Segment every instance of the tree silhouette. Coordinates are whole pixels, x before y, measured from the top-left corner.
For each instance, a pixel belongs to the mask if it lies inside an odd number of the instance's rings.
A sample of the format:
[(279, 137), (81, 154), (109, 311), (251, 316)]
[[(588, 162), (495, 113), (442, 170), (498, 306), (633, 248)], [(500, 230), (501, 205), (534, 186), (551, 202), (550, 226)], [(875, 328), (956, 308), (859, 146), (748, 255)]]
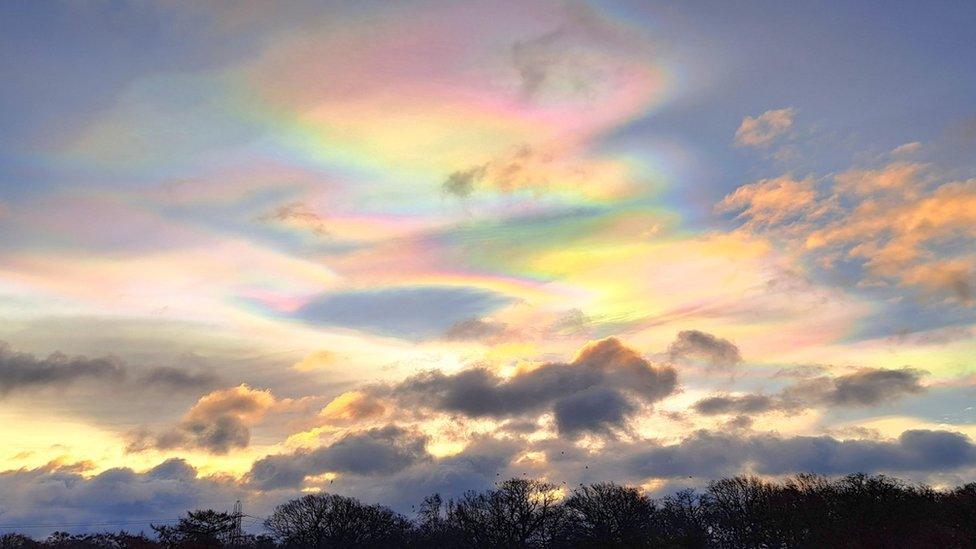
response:
[(685, 489), (663, 499), (659, 513), (659, 520), (662, 542), (660, 547), (679, 548), (702, 548), (712, 546), (710, 534), (711, 529), (702, 502), (702, 497), (691, 489)]
[(448, 519), (447, 512), (447, 506), (440, 494), (435, 494), (425, 497), (419, 508), (411, 542), (412, 547), (455, 547), (459, 545), (458, 536)]
[(234, 515), (209, 510), (190, 511), (174, 525), (152, 526), (158, 539), (125, 533), (53, 533), (41, 542), (15, 532), (0, 536), (0, 549), (75, 549), (236, 548), (240, 549), (405, 547), (410, 548), (570, 548), (625, 547), (749, 549), (876, 548), (946, 549), (976, 546), (976, 482), (947, 490), (909, 484), (887, 476), (855, 474), (835, 479), (800, 473), (777, 482), (753, 476), (730, 477), (709, 483), (702, 492), (686, 489), (654, 501), (638, 489), (609, 483), (583, 485), (567, 494), (547, 482), (522, 478), (511, 479), (489, 490), (468, 493), (447, 503), (438, 493), (424, 499), (413, 522), (383, 506), (364, 504), (355, 499), (333, 494), (307, 495), (279, 505), (263, 524), (274, 537), (234, 534)]
[(44, 545), (23, 534), (17, 533), (8, 533), (0, 536), (0, 549), (32, 549), (45, 546)]
[(469, 492), (457, 501), (449, 502), (447, 517), (449, 528), (455, 532), (460, 545), (468, 547), (512, 548), (519, 547), (544, 547), (556, 543), (563, 528), (564, 508), (558, 504), (559, 496), (555, 486), (541, 481), (521, 478), (514, 478), (502, 483), (497, 489), (481, 493)]
[(711, 530), (711, 538), (721, 546), (747, 549), (782, 546), (784, 537), (776, 513), (777, 506), (776, 489), (770, 484), (756, 477), (734, 477), (713, 482), (708, 485), (706, 494), (702, 500)]
[(382, 506), (367, 506), (352, 498), (331, 494), (310, 494), (278, 506), (273, 513), (265, 522), (265, 526), (283, 546), (316, 548), (327, 547), (396, 547), (406, 544), (411, 525), (404, 517)]
[(187, 512), (187, 516), (179, 519), (178, 523), (174, 526), (162, 525), (151, 525), (161, 543), (167, 547), (183, 549), (201, 549), (227, 546), (234, 531), (236, 522), (233, 515), (208, 509), (191, 511)]
[(574, 540), (578, 546), (603, 547), (635, 547), (650, 546), (659, 541), (659, 530), (656, 523), (656, 511), (654, 503), (636, 488), (620, 486), (612, 483), (599, 483), (576, 489), (564, 503), (567, 513), (567, 538)]
[(942, 516), (947, 529), (957, 534), (959, 541), (976, 547), (976, 483), (970, 483), (956, 488), (940, 497), (936, 512)]

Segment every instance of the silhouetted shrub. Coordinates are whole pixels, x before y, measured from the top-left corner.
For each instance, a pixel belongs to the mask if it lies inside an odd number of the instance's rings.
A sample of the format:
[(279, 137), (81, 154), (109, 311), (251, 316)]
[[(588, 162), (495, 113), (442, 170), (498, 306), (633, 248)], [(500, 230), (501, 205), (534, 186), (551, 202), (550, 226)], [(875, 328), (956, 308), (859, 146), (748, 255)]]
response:
[(156, 532), (160, 542), (167, 548), (192, 549), (203, 549), (217, 547), (223, 547), (229, 545), (236, 523), (235, 519), (231, 514), (210, 510), (197, 510), (188, 512), (186, 517), (180, 518), (177, 524), (173, 526), (163, 525), (153, 525), (152, 529)]

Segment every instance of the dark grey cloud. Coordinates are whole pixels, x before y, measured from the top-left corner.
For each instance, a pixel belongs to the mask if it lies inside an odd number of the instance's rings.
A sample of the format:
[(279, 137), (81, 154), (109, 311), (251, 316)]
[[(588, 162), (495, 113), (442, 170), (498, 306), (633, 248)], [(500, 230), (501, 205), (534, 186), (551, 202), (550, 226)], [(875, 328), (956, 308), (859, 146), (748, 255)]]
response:
[(49, 524), (72, 524), (71, 531), (103, 530), (107, 527), (96, 524), (132, 522), (126, 529), (132, 531), (149, 530), (148, 518), (175, 517), (182, 515), (187, 509), (210, 508), (229, 511), (237, 499), (248, 501), (250, 512), (259, 514), (271, 508), (229, 478), (197, 478), (197, 471), (182, 459), (171, 459), (142, 474), (127, 468), (109, 469), (92, 476), (71, 466), (45, 467), (0, 472), (0, 508), (4, 524), (23, 525), (16, 530), (43, 538), (56, 528), (50, 526), (34, 527), (26, 525)]
[(141, 371), (113, 355), (91, 358), (84, 356), (69, 356), (60, 352), (54, 352), (43, 358), (27, 353), (13, 351), (8, 344), (0, 341), (0, 396), (45, 388), (60, 389), (83, 382), (95, 382), (101, 387), (111, 387), (115, 398), (119, 398), (119, 390), (135, 396), (144, 391), (159, 390), (186, 392), (203, 391), (213, 386), (217, 377), (207, 372), (192, 372), (176, 367), (156, 367)]
[(216, 375), (206, 372), (190, 372), (176, 367), (157, 367), (149, 370), (140, 376), (140, 383), (150, 387), (158, 387), (165, 390), (178, 389), (189, 389), (206, 390), (213, 387), (218, 380)]
[(525, 473), (513, 467), (512, 463), (526, 446), (523, 441), (508, 439), (499, 439), (488, 436), (474, 436), (461, 453), (437, 459), (421, 460), (392, 475), (342, 475), (329, 486), (330, 490), (353, 495), (366, 501), (381, 502), (403, 512), (409, 512), (425, 497), (436, 492), (447, 498), (455, 498), (470, 490), (484, 490), (492, 487), (496, 481)]
[[(803, 472), (837, 475), (855, 472), (901, 474), (919, 480), (954, 472), (964, 475), (976, 465), (976, 445), (964, 435), (947, 431), (911, 430), (891, 440), (861, 439), (842, 440), (828, 436), (781, 436), (776, 434), (751, 432), (741, 426), (727, 432), (697, 432), (675, 443), (664, 444), (654, 440), (612, 441), (600, 449), (581, 449), (568, 439), (550, 439), (534, 442), (516, 438), (475, 437), (462, 453), (444, 458), (422, 458), (396, 470), (341, 475), (328, 487), (329, 491), (360, 497), (367, 501), (389, 502), (396, 509), (407, 510), (432, 491), (450, 498), (471, 489), (483, 489), (499, 479), (526, 474), (532, 476), (544, 475), (555, 483), (568, 485), (612, 479), (618, 482), (638, 484), (650, 477), (670, 479), (671, 486), (692, 485), (724, 476), (749, 472), (772, 475), (782, 475)], [(267, 482), (266, 489), (297, 489), (303, 477), (323, 473), (325, 469), (301, 462), (284, 476), (287, 482)], [(547, 458), (541, 462), (527, 462), (518, 458), (526, 451), (543, 452)], [(256, 476), (253, 469), (249, 478), (253, 481)]]
[(811, 436), (783, 437), (771, 434), (762, 434), (746, 437), (722, 433), (700, 432), (676, 444), (651, 447), (634, 452), (625, 458), (632, 471), (638, 475), (658, 477), (703, 476), (712, 478), (741, 472), (751, 467), (756, 473), (776, 475), (797, 472), (809, 472), (825, 474), (845, 474), (853, 472), (936, 472), (976, 466), (976, 446), (963, 434), (945, 431), (908, 430), (895, 440), (840, 440), (827, 436)]
[(219, 416), (211, 419), (180, 422), (178, 426), (156, 433), (145, 429), (135, 431), (129, 434), (126, 451), (132, 453), (144, 451), (149, 449), (168, 450), (179, 448), (199, 448), (215, 454), (225, 454), (234, 449), (245, 448), (249, 445), (251, 433), (249, 425), (236, 416)]
[(575, 368), (562, 370), (561, 365), (549, 365), (506, 381), (485, 368), (472, 368), (450, 375), (437, 371), (423, 373), (408, 379), (393, 388), (392, 394), (402, 405), (427, 408), (449, 412), (459, 412), (472, 417), (510, 417), (546, 409), (558, 398), (599, 384), (602, 378), (598, 372)]
[[(399, 401), (402, 406), (412, 409), (427, 409), (460, 413), (473, 417), (514, 417), (548, 411), (557, 403), (568, 433), (589, 428), (603, 430), (611, 424), (619, 425), (637, 408), (630, 400), (651, 404), (672, 393), (677, 386), (677, 373), (672, 367), (665, 365), (656, 366), (612, 337), (595, 343), (584, 348), (575, 360), (569, 363), (549, 363), (507, 379), (502, 378), (485, 368), (477, 367), (449, 375), (439, 371), (426, 372), (410, 378), (396, 385), (378, 389)], [(598, 400), (611, 407), (601, 415), (593, 403)], [(587, 410), (573, 413), (574, 405)]]
[(744, 415), (739, 415), (729, 419), (724, 425), (726, 429), (733, 430), (741, 430), (750, 429), (755, 421), (750, 416)]
[(299, 309), (295, 314), (297, 318), (313, 324), (345, 327), (365, 331), (413, 339), (420, 339), (438, 336), (457, 322), (474, 317), (478, 317), (510, 302), (510, 298), (500, 294), (477, 288), (426, 286), (413, 286), (375, 290), (348, 291), (325, 294), (312, 300)]
[(611, 431), (615, 428), (623, 425), (626, 420), (636, 409), (633, 403), (617, 390), (604, 387), (593, 387), (560, 399), (554, 404), (554, 412), (557, 428), (560, 434), (567, 435), (573, 435), (583, 432)]
[(62, 387), (81, 380), (106, 381), (116, 383), (124, 379), (126, 372), (125, 366), (121, 360), (113, 357), (88, 358), (83, 356), (70, 357), (61, 353), (53, 353), (44, 358), (39, 358), (31, 354), (12, 351), (7, 343), (0, 342), (0, 396), (16, 391), (35, 388), (54, 387)]
[[(405, 513), (429, 493), (438, 492), (450, 499), (468, 490), (483, 490), (502, 477), (544, 474), (559, 485), (610, 479), (625, 483), (639, 483), (650, 477), (670, 480), (668, 486), (679, 486), (744, 472), (773, 475), (807, 472), (836, 475), (854, 472), (900, 474), (922, 482), (934, 475), (969, 475), (976, 465), (976, 445), (965, 435), (948, 431), (910, 430), (891, 440), (861, 439), (843, 440), (827, 436), (783, 436), (767, 433), (701, 431), (671, 445), (653, 441), (613, 441), (599, 449), (581, 449), (568, 440), (554, 439), (532, 442), (516, 438), (473, 437), (462, 453), (437, 459), (424, 452), (425, 437), (393, 426), (350, 434), (326, 447), (260, 459), (241, 483), (229, 477), (197, 478), (198, 471), (181, 459), (170, 459), (141, 474), (129, 469), (111, 469), (90, 477), (86, 464), (52, 463), (40, 468), (0, 472), (0, 504), (5, 524), (76, 523), (129, 520), (178, 515), (191, 508), (230, 509), (236, 499), (245, 501), (249, 512), (259, 516), (281, 501), (297, 495), (306, 477), (330, 471), (341, 473), (327, 488), (330, 492), (357, 497), (368, 502), (383, 502)], [(542, 451), (548, 459), (532, 464), (517, 458), (526, 451)]]
[(506, 327), (505, 323), (494, 322), (479, 318), (469, 318), (457, 322), (450, 326), (443, 334), (442, 338), (451, 341), (482, 340), (503, 333)]
[(157, 465), (144, 474), (150, 478), (164, 480), (175, 480), (186, 481), (193, 480), (197, 475), (196, 469), (181, 458), (171, 458)]
[(319, 449), (313, 452), (311, 463), (319, 469), (357, 474), (388, 474), (402, 469), (417, 461), (428, 457), (425, 448), (427, 440), (425, 436), (392, 426), (373, 429), (360, 434), (348, 435), (328, 447)]
[[(179, 426), (183, 434), (178, 445), (183, 446), (189, 444), (193, 446), (205, 449), (213, 453), (222, 454), (226, 453), (233, 448), (246, 448), (250, 441), (250, 428), (241, 418), (231, 415), (222, 415), (217, 417), (186, 421)], [(170, 446), (176, 445), (170, 442)]]
[(388, 426), (346, 435), (330, 445), (311, 450), (301, 450), (294, 453), (267, 456), (255, 462), (247, 476), (247, 482), (252, 486), (263, 490), (298, 487), (307, 476), (318, 475), (326, 472), (349, 473), (357, 475), (391, 475), (421, 460), (431, 459), (426, 450), (427, 437), (395, 426)]
[(835, 377), (823, 376), (801, 380), (772, 395), (757, 394), (747, 395), (716, 395), (698, 401), (692, 406), (696, 411), (705, 415), (734, 414), (754, 414), (775, 411), (789, 411), (821, 406), (872, 406), (889, 402), (926, 391), (921, 382), (924, 371), (909, 368), (897, 369), (869, 369), (865, 368), (850, 374)]
[[(446, 499), (455, 498), (470, 490), (486, 490), (501, 479), (519, 476), (528, 469), (512, 464), (527, 447), (525, 441), (509, 438), (496, 438), (486, 435), (475, 435), (470, 438), (464, 450), (458, 454), (439, 458), (426, 456), (392, 472), (373, 472), (365, 474), (346, 473), (324, 483), (315, 479), (306, 479), (306, 486), (319, 486), (329, 492), (356, 497), (366, 502), (379, 502), (403, 513), (412, 513), (423, 498), (433, 493), (439, 493)], [(311, 470), (313, 475), (320, 473), (319, 467), (308, 467), (308, 462), (286, 460), (271, 464), (280, 475), (276, 478), (265, 476), (263, 485), (255, 482), (258, 477), (254, 469), (244, 480), (251, 488), (260, 487), (264, 496), (282, 498), (297, 494), (303, 477)]]
[(698, 330), (686, 330), (679, 333), (668, 349), (669, 354), (673, 360), (690, 359), (704, 361), (708, 366), (718, 369), (728, 369), (742, 362), (742, 358), (738, 347), (730, 341)]
[(827, 397), (830, 402), (839, 405), (874, 405), (904, 395), (921, 393), (924, 389), (919, 383), (923, 372), (919, 370), (906, 368), (897, 370), (864, 369), (854, 373), (834, 378), (833, 387)]

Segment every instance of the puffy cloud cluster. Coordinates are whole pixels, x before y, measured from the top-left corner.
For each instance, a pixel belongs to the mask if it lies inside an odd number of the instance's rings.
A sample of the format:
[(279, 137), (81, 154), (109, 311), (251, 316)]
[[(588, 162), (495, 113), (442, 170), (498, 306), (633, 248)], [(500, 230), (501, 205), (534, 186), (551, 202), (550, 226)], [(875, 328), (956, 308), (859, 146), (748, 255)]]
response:
[(913, 287), (934, 296), (972, 305), (976, 291), (976, 256), (971, 245), (976, 237), (976, 180), (948, 181), (938, 178), (929, 165), (896, 161), (876, 169), (853, 168), (816, 183), (809, 178), (799, 181), (787, 176), (744, 185), (725, 197), (717, 207), (720, 212), (736, 212), (744, 230), (760, 233), (772, 239), (786, 242), (821, 266), (831, 267), (844, 263), (853, 263), (861, 269), (861, 285), (895, 284)]
[(837, 377), (820, 376), (800, 381), (783, 389), (778, 394), (717, 395), (700, 400), (693, 405), (694, 409), (704, 415), (733, 414), (754, 414), (776, 411), (798, 410), (818, 406), (873, 406), (925, 391), (925, 387), (921, 384), (922, 371), (910, 368), (896, 369), (865, 369)]
[(560, 433), (573, 435), (585, 432), (602, 432), (621, 427), (640, 404), (651, 404), (671, 394), (677, 386), (677, 371), (669, 365), (654, 365), (618, 340), (611, 338), (593, 343), (583, 348), (575, 359), (568, 363), (548, 363), (505, 379), (485, 367), (474, 367), (452, 375), (437, 371), (426, 372), (376, 391), (393, 399), (406, 409), (426, 409), (477, 417), (506, 418), (553, 412)]
[(976, 445), (965, 435), (951, 431), (907, 430), (895, 439), (841, 439), (828, 436), (788, 436), (772, 433), (698, 431), (672, 443), (647, 439), (610, 442), (602, 447), (584, 449), (564, 439), (549, 439), (532, 442), (521, 438), (474, 437), (462, 453), (437, 459), (422, 450), (424, 438), (401, 428), (391, 426), (348, 434), (323, 448), (265, 457), (256, 463), (244, 481), (252, 488), (268, 492), (314, 485), (323, 473), (335, 473), (326, 488), (376, 501), (388, 501), (402, 509), (417, 503), (424, 495), (437, 491), (448, 497), (487, 486), (500, 477), (526, 474), (543, 475), (557, 483), (591, 482), (611, 478), (619, 482), (639, 484), (649, 478), (668, 480), (676, 484), (699, 484), (705, 480), (749, 471), (761, 474), (782, 475), (803, 472), (844, 475), (853, 471), (872, 472), (913, 473), (920, 479), (936, 473), (965, 470), (976, 466)]
[(757, 182), (741, 186), (722, 200), (715, 208), (721, 212), (740, 211), (736, 219), (744, 219), (747, 227), (755, 229), (776, 225), (780, 226), (786, 222), (800, 218), (810, 220), (821, 216), (829, 210), (830, 203), (823, 205), (818, 209), (811, 208), (817, 201), (816, 182), (810, 177), (798, 180), (791, 176), (786, 175), (775, 178), (763, 179)]
[(673, 477), (689, 475), (715, 477), (750, 469), (761, 474), (779, 475), (800, 471), (827, 474), (845, 474), (855, 471), (866, 472), (889, 471), (917, 471), (930, 472), (976, 466), (976, 445), (965, 435), (949, 431), (907, 430), (895, 440), (841, 440), (826, 436), (805, 436), (785, 437), (773, 434), (760, 434), (744, 437), (721, 433), (698, 432), (678, 443), (667, 445), (654, 445), (624, 456), (635, 474), (656, 477)]
[(268, 391), (255, 390), (243, 384), (236, 387), (211, 392), (203, 397), (187, 412), (176, 426), (159, 433), (140, 431), (132, 434), (127, 450), (133, 452), (154, 448), (163, 450), (181, 447), (202, 449), (217, 454), (224, 454), (235, 448), (246, 448), (250, 441), (250, 427), (258, 422), (276, 403), (274, 396)]
[[(181, 459), (170, 459), (142, 473), (120, 467), (87, 476), (85, 464), (53, 463), (37, 468), (0, 472), (0, 502), (7, 524), (78, 523), (137, 521), (152, 517), (174, 517), (192, 508), (229, 509), (237, 499), (245, 501), (249, 511), (258, 515), (319, 481), (315, 478), (326, 472), (338, 473), (325, 487), (330, 491), (388, 504), (403, 512), (434, 491), (451, 498), (469, 490), (486, 489), (499, 477), (545, 473), (550, 480), (571, 484), (609, 479), (636, 484), (650, 478), (670, 480), (673, 487), (746, 471), (774, 475), (805, 471), (826, 474), (846, 474), (852, 471), (910, 473), (921, 479), (930, 474), (969, 470), (976, 465), (976, 446), (967, 436), (949, 431), (909, 430), (892, 440), (840, 439), (827, 436), (786, 436), (756, 433), (748, 435), (699, 431), (671, 444), (650, 440), (613, 442), (601, 449), (585, 450), (559, 440), (529, 442), (522, 439), (474, 438), (461, 454), (435, 459), (423, 450), (424, 437), (405, 429), (391, 426), (350, 433), (321, 448), (271, 456), (259, 460), (241, 482), (228, 477), (198, 477), (198, 471)], [(528, 449), (544, 457), (533, 465), (520, 458)]]
[[(70, 530), (84, 530), (83, 524), (128, 523), (125, 529), (132, 531), (149, 530), (150, 519), (178, 517), (188, 509), (203, 508), (230, 509), (234, 501), (249, 499), (245, 489), (230, 479), (218, 477), (197, 478), (197, 470), (182, 459), (170, 459), (142, 473), (128, 468), (113, 468), (91, 475), (72, 464), (51, 464), (41, 467), (0, 472), (0, 503), (5, 523), (18, 525), (59, 524), (75, 525)], [(54, 526), (17, 528), (23, 532), (42, 537), (54, 530)], [(111, 526), (89, 526), (97, 530), (111, 529)]]
[(430, 458), (426, 450), (427, 437), (395, 426), (388, 426), (348, 434), (329, 445), (310, 450), (300, 450), (294, 453), (268, 456), (255, 462), (248, 476), (248, 483), (263, 490), (300, 486), (306, 477), (327, 473), (349, 473), (359, 475), (387, 475), (395, 473), (418, 461)]

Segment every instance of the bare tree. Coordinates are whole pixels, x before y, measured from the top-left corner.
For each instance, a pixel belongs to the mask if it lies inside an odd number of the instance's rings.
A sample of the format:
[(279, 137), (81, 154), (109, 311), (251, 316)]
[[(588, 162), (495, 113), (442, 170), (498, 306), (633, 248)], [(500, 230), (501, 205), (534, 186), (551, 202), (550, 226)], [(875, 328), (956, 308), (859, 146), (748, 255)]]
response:
[(559, 502), (559, 495), (554, 485), (535, 480), (514, 478), (501, 484), (497, 489), (482, 493), (469, 493), (449, 505), (447, 520), (455, 531), (460, 545), (471, 547), (545, 547), (555, 542), (563, 530), (564, 511)]
[(567, 525), (569, 537), (574, 540), (576, 545), (598, 547), (636, 547), (649, 546), (656, 543), (655, 518), (655, 504), (639, 490), (632, 487), (625, 487), (610, 483), (600, 483), (578, 488), (564, 503), (567, 513)]
[(370, 547), (403, 546), (410, 529), (410, 524), (405, 518), (384, 507), (364, 505), (355, 499), (332, 494), (310, 494), (278, 506), (264, 524), (285, 547)]
[(421, 504), (417, 513), (411, 546), (416, 547), (453, 547), (458, 545), (457, 536), (447, 517), (447, 506), (440, 494), (436, 493), (425, 498)]
[(772, 501), (775, 488), (770, 484), (756, 477), (731, 477), (709, 483), (705, 504), (712, 530), (712, 536), (721, 546), (748, 549), (770, 547), (780, 547), (782, 544), (775, 532), (776, 528), (772, 520)]
[(690, 489), (685, 489), (662, 499), (659, 514), (660, 526), (663, 540), (659, 547), (696, 549), (714, 546), (711, 540), (711, 529), (703, 502), (703, 496)]

